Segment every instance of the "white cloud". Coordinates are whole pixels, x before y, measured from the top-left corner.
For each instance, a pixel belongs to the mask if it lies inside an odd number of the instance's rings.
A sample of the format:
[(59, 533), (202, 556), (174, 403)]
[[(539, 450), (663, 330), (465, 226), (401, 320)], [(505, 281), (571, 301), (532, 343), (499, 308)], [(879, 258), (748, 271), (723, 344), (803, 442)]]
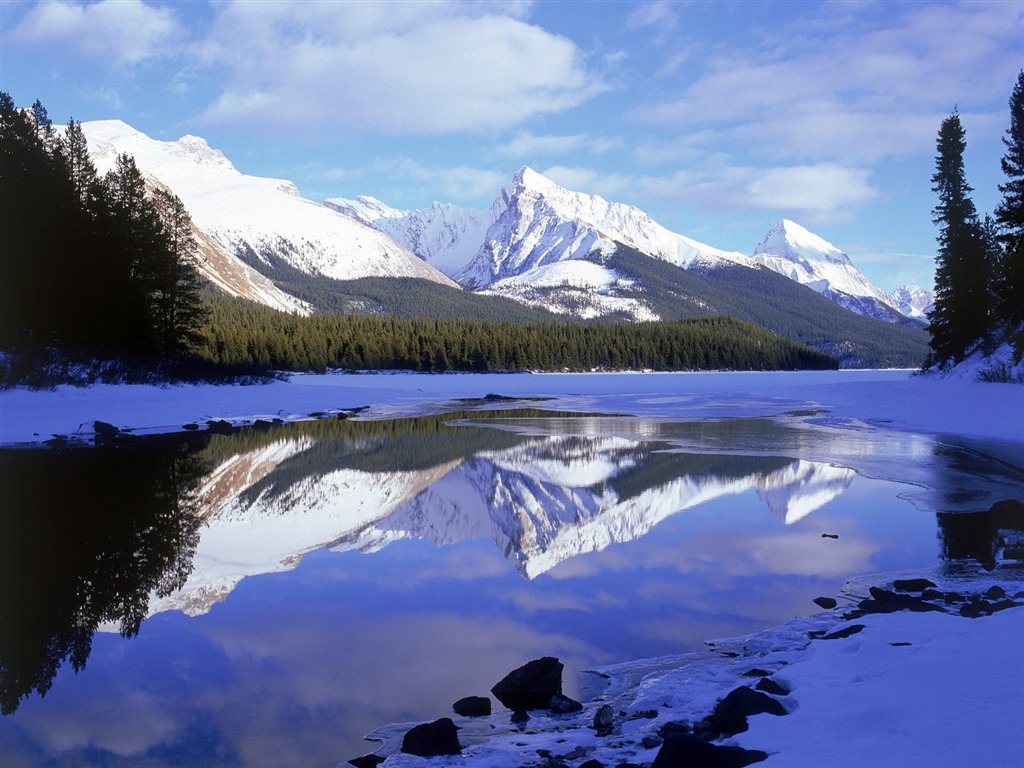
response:
[(499, 154), (517, 158), (532, 158), (544, 155), (557, 155), (580, 151), (586, 151), (596, 154), (601, 154), (622, 146), (621, 139), (612, 138), (592, 137), (585, 134), (541, 136), (527, 132), (520, 132), (513, 139), (495, 149)]
[[(204, 116), (215, 123), (253, 121), (271, 129), (318, 131), (380, 131), (397, 135), (426, 135), (507, 128), (532, 117), (572, 108), (605, 89), (598, 76), (588, 71), (582, 52), (574, 43), (509, 15), (495, 15), (503, 6), (423, 3), (234, 3), (223, 7), (208, 39), (198, 49), (205, 67), (227, 72), (225, 90)], [(310, 125), (310, 113), (316, 114), (316, 125)]]
[(940, 119), (957, 104), (966, 109), (998, 99), (1002, 112), (1008, 81), (1019, 70), (1020, 34), (1024, 10), (1018, 2), (973, 2), (946, 4), (921, 4), (844, 6), (844, 24), (828, 24), (838, 11), (825, 4), (813, 34), (808, 34), (806, 19), (770, 38), (759, 48), (735, 48), (707, 57), (704, 72), (682, 85), (678, 96), (647, 104), (638, 111), (641, 120), (654, 125), (721, 132), (720, 140), (740, 140), (754, 152), (779, 160), (829, 160), (856, 164), (909, 155), (930, 144)]
[(41, 2), (30, 9), (11, 32), (11, 41), (28, 45), (47, 52), (61, 51), (104, 62), (112, 68), (137, 65), (143, 62), (171, 55), (175, 47), (183, 38), (183, 31), (170, 8), (145, 5), (139, 0), (103, 0), (92, 4), (69, 2)]

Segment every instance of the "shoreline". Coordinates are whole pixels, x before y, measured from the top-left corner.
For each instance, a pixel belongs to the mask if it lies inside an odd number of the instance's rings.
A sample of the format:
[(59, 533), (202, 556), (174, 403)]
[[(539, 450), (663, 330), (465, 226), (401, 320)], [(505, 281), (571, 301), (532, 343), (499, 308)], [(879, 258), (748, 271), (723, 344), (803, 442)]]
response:
[[(734, 759), (788, 767), (851, 763), (860, 764), (960, 766), (968, 756), (978, 764), (1013, 767), (1024, 761), (1024, 739), (1016, 725), (1024, 711), (1024, 695), (1019, 686), (1024, 659), (1019, 641), (1024, 638), (1024, 577), (990, 574), (978, 568), (973, 574), (939, 575), (938, 569), (860, 577), (843, 586), (837, 607), (746, 636), (708, 641), (706, 652), (633, 661), (581, 671), (605, 679), (607, 686), (574, 715), (532, 710), (524, 723), (514, 724), (507, 709), (482, 718), (456, 717), (461, 754), (429, 758), (434, 766), (534, 765), (539, 766), (673, 766), (669, 752), (681, 743), (700, 742)], [(422, 767), (424, 758), (401, 752), (403, 737), (417, 722), (383, 725), (365, 736), (380, 747), (340, 765), (370, 765), (385, 756), (384, 766)], [(785, 710), (747, 715), (736, 733), (709, 733), (720, 721), (716, 704), (738, 688), (753, 689)], [(902, 580), (927, 579), (933, 585), (924, 599), (918, 590), (893, 590)], [(604, 733), (594, 725), (603, 706), (611, 705), (613, 727)], [(863, 613), (874, 594), (903, 604), (901, 608), (882, 605)], [(958, 662), (937, 681), (933, 677), (952, 657)], [(889, 720), (869, 724), (883, 710)], [(902, 734), (897, 745), (890, 740), (893, 731)], [(965, 652), (968, 642), (984, 652)], [(957, 746), (968, 732), (969, 744)], [(1000, 606), (990, 612), (978, 605)]]

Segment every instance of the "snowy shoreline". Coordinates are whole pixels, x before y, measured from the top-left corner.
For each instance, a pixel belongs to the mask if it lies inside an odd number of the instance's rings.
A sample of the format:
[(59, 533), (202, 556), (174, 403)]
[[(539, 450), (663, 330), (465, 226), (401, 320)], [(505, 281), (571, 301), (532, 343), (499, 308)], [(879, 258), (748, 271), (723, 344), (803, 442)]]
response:
[[(1024, 645), (1024, 583), (1019, 575), (997, 575), (978, 570), (954, 575), (927, 572), (882, 574), (854, 579), (845, 586), (835, 609), (793, 619), (780, 626), (747, 636), (707, 642), (707, 652), (635, 661), (583, 671), (605, 680), (606, 688), (572, 715), (533, 711), (526, 723), (515, 725), (508, 710), (483, 718), (456, 718), (462, 750), (458, 756), (419, 757), (401, 752), (402, 737), (416, 723), (390, 724), (368, 734), (385, 766), (624, 766), (670, 766), (678, 764), (658, 753), (681, 732), (700, 733), (720, 700), (739, 687), (780, 691), (766, 696), (782, 705), (785, 717), (765, 712), (747, 717), (748, 728), (736, 734), (714, 736), (714, 746), (748, 749), (745, 759), (769, 766), (875, 765), (890, 766), (1016, 766), (1024, 763), (1024, 736), (1017, 725), (1024, 719)], [(857, 608), (871, 598), (873, 588), (919, 606), (863, 614)], [(933, 610), (924, 611), (914, 590), (891, 592), (898, 579), (929, 578)], [(593, 727), (596, 714), (606, 704), (614, 711), (612, 732), (601, 733)], [(997, 606), (990, 614), (976, 606)], [(950, 603), (950, 594), (963, 600)]]

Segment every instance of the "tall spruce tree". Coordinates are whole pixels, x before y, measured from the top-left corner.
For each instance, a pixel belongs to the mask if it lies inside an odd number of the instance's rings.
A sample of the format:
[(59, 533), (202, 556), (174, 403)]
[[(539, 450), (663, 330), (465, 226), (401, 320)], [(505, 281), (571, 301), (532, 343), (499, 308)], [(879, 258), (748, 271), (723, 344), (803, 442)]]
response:
[(154, 287), (155, 291), (156, 329), (158, 341), (164, 353), (178, 353), (187, 350), (196, 342), (198, 329), (206, 319), (207, 312), (200, 294), (200, 279), (195, 267), (198, 257), (198, 245), (192, 229), (191, 219), (183, 202), (169, 190), (161, 187), (153, 193), (153, 203), (162, 228), (165, 248), (156, 270)]
[(941, 365), (962, 360), (971, 346), (987, 337), (991, 329), (990, 259), (976, 209), (970, 194), (972, 190), (965, 177), (963, 155), (966, 145), (965, 133), (958, 113), (955, 109), (941, 124), (937, 140), (936, 170), (932, 177), (933, 189), (940, 200), (933, 210), (933, 221), (939, 228), (936, 262), (934, 311), (929, 315), (932, 353), (935, 362)]
[(1009, 102), (1010, 110), (1010, 125), (1003, 140), (1007, 150), (1001, 161), (1001, 168), (1007, 179), (1006, 183), (998, 186), (1003, 198), (995, 210), (995, 219), (998, 232), (997, 236), (1003, 247), (997, 267), (994, 285), (997, 303), (995, 312), (997, 320), (1004, 326), (1013, 343), (1018, 358), (1024, 356), (1024, 70), (1021, 70)]

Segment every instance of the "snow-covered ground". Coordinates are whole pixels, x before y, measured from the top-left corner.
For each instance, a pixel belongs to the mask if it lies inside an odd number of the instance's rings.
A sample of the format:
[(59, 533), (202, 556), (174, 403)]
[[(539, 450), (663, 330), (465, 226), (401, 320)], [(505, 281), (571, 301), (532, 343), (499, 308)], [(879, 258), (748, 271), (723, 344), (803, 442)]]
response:
[[(608, 687), (578, 715), (533, 714), (523, 729), (512, 725), (507, 712), (476, 720), (459, 720), (463, 756), (425, 759), (395, 752), (409, 724), (382, 727), (377, 733), (389, 766), (501, 766), (543, 762), (536, 750), (546, 750), (574, 767), (594, 758), (609, 766), (625, 762), (650, 765), (660, 749), (654, 736), (665, 722), (696, 722), (710, 713), (717, 701), (739, 684), (757, 682), (742, 676), (753, 667), (763, 668), (791, 691), (780, 699), (789, 713), (781, 718), (766, 713), (750, 717), (750, 730), (720, 742), (769, 752), (765, 765), (1016, 766), (1024, 764), (1024, 608), (1012, 608), (975, 619), (944, 613), (869, 614), (851, 622), (843, 619), (843, 608), (866, 593), (867, 585), (891, 581), (891, 574), (848, 586), (845, 602), (836, 610), (793, 620), (780, 628), (715, 645), (705, 654), (641, 661), (599, 670)], [(633, 414), (675, 420), (807, 413), (807, 417), (845, 429), (904, 430), (1002, 444), (1016, 457), (1024, 447), (1024, 386), (980, 383), (954, 378), (918, 377), (901, 371), (841, 371), (804, 373), (422, 375), (408, 374), (296, 376), (289, 381), (246, 387), (196, 387), (100, 386), (42, 391), (0, 391), (0, 445), (37, 444), (57, 434), (90, 440), (94, 419), (142, 433), (171, 431), (210, 419), (305, 418), (316, 412), (371, 406), (361, 419), (440, 411), (488, 394), (554, 398), (530, 403), (538, 407)], [(943, 589), (979, 593), (998, 583), (1012, 596), (1024, 590), (1021, 578), (978, 572), (963, 579), (925, 573)], [(602, 737), (588, 726), (600, 704), (611, 703), (617, 714), (614, 736)], [(857, 635), (830, 641), (808, 641), (809, 630), (829, 631), (853, 623), (865, 625)]]
[(982, 383), (956, 378), (918, 377), (907, 371), (869, 371), (830, 372), (615, 374), (459, 374), (429, 375), (406, 373), (319, 375), (294, 375), (290, 380), (250, 386), (198, 386), (98, 385), (84, 388), (60, 387), (52, 391), (0, 390), (0, 445), (40, 443), (56, 435), (93, 437), (92, 423), (98, 419), (141, 434), (181, 430), (183, 425), (217, 419), (241, 422), (253, 418), (303, 419), (315, 412), (370, 406), (364, 417), (385, 418), (397, 415), (435, 412), (451, 406), (453, 400), (491, 395), (556, 398), (538, 407), (624, 413), (677, 420), (742, 416), (773, 416), (797, 409), (825, 408), (833, 419), (844, 419), (900, 430), (1019, 442), (1024, 442), (1024, 386)]

